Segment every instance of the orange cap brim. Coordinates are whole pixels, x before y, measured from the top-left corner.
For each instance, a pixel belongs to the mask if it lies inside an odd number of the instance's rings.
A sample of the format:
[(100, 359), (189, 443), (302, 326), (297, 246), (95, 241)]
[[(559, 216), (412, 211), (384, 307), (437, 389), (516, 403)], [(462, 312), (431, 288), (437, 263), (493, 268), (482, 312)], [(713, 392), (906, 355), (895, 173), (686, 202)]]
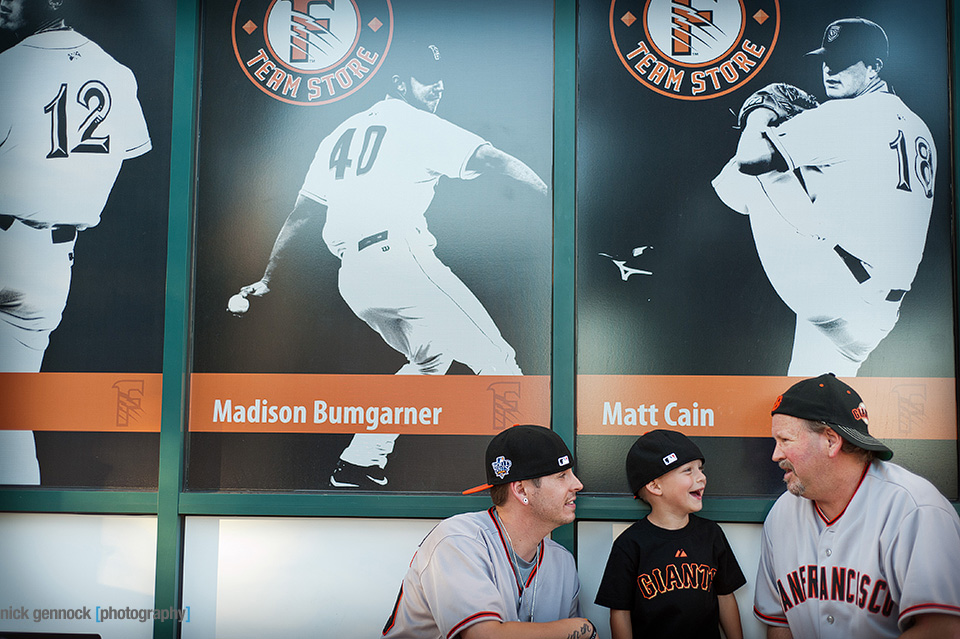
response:
[(462, 492), (465, 495), (480, 492), (487, 489), (492, 488), (492, 484), (484, 484), (469, 489)]

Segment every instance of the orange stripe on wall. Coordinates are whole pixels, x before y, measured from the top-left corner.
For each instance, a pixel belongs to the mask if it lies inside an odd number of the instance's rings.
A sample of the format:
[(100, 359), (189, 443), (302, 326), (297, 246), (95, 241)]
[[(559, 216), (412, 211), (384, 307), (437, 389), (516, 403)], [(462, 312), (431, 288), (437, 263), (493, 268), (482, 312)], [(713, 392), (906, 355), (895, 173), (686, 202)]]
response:
[[(770, 437), (770, 411), (776, 398), (800, 378), (741, 376), (621, 376), (579, 375), (578, 380), (578, 435), (640, 435), (655, 428), (669, 428), (694, 436), (731, 437)], [(881, 439), (912, 439), (957, 440), (956, 382), (954, 378), (884, 378), (862, 377), (843, 379), (860, 394), (868, 411), (870, 434)]]
[(197, 374), (191, 376), (189, 431), (197, 432), (355, 433), (373, 433), (492, 435), (516, 423), (550, 424), (550, 389), (548, 376), (414, 376), (380, 375), (248, 374)]
[(158, 373), (0, 373), (0, 430), (64, 431), (159, 432), (161, 419), (162, 375)]

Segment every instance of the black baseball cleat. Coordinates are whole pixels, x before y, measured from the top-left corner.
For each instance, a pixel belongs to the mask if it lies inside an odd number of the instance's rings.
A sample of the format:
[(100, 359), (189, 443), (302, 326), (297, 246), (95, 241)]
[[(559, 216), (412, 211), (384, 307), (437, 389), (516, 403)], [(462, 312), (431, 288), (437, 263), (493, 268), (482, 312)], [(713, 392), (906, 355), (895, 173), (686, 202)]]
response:
[(378, 466), (361, 467), (338, 459), (337, 465), (330, 477), (329, 482), (331, 487), (340, 488), (368, 488), (373, 489), (385, 487), (388, 482), (383, 470)]

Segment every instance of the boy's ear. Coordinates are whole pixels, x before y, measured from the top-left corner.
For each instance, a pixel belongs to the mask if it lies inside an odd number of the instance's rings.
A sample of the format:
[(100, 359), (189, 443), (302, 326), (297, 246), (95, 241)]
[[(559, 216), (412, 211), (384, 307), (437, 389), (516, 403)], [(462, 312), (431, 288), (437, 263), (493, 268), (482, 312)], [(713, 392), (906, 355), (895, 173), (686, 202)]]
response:
[(651, 494), (657, 496), (662, 496), (663, 492), (662, 488), (656, 479), (652, 480), (645, 485), (646, 490)]

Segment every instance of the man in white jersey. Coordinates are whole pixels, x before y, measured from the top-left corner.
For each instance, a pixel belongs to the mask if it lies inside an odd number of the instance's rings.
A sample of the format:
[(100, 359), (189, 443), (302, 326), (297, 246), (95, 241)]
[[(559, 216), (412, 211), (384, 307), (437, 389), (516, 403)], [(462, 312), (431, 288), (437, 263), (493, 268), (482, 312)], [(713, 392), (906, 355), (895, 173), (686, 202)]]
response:
[(788, 491), (778, 499), (764, 522), (754, 610), (758, 619), (768, 625), (768, 638), (878, 639), (899, 637), (960, 638), (960, 520), (954, 507), (928, 481), (890, 462), (892, 451), (868, 433), (868, 413), (858, 393), (829, 373), (797, 382), (777, 399), (772, 410), (772, 434), (776, 443), (772, 458), (784, 471)]
[[(39, 372), (50, 334), (58, 326), (69, 293), (77, 232), (96, 226), (123, 161), (150, 151), (151, 143), (137, 95), (137, 82), (131, 71), (114, 60), (95, 43), (65, 25), (57, 13), (62, 0), (3, 0), (0, 4), (0, 29), (12, 33), (19, 43), (0, 54), (0, 274), (0, 372)], [(0, 484), (39, 484), (40, 476), (32, 431), (0, 431)]]
[(548, 428), (519, 424), (493, 437), (485, 453), (486, 484), (467, 490), (465, 494), (490, 489), (494, 506), (488, 510), (458, 515), (440, 522), (422, 541), (404, 578), (395, 606), (384, 627), (383, 636), (391, 639), (405, 637), (424, 639), (478, 639), (504, 637), (553, 639), (589, 638), (598, 636), (592, 623), (580, 616), (579, 581), (572, 554), (546, 536), (557, 527), (574, 521), (576, 495), (583, 487), (573, 472), (573, 458), (562, 439)]
[[(396, 374), (444, 375), (454, 360), (463, 363), (479, 375), (521, 375), (512, 350), (481, 303), (456, 275), (435, 256), (436, 238), (428, 231), (425, 214), (441, 176), (469, 180), (489, 172), (504, 174), (547, 196), (547, 186), (527, 165), (474, 134), (435, 115), (443, 90), (441, 59), (437, 45), (414, 45), (409, 56), (396, 52), (406, 73), (392, 76), (392, 93), (365, 111), (348, 118), (320, 143), (294, 207), (278, 234), (262, 279), (240, 289), (239, 296), (259, 298), (269, 292), (272, 276), (291, 239), (313, 221), (323, 221), (323, 238), (329, 250), (341, 260), (338, 291), (351, 309), (409, 361)], [(388, 484), (384, 469), (398, 434), (355, 434), (330, 479), (331, 487), (380, 487)], [(238, 316), (249, 306), (227, 307)]]
[(807, 54), (821, 60), (827, 102), (788, 118), (750, 97), (741, 110), (742, 132), (736, 154), (712, 183), (724, 204), (748, 216), (758, 253), (768, 278), (781, 298), (798, 315), (788, 376), (813, 376), (826, 369), (843, 376), (856, 376), (861, 364), (896, 324), (902, 300), (912, 283), (923, 254), (934, 194), (936, 151), (929, 129), (892, 91), (880, 75), (889, 52), (886, 35), (879, 25), (859, 17), (835, 21), (826, 28), (821, 47)]

